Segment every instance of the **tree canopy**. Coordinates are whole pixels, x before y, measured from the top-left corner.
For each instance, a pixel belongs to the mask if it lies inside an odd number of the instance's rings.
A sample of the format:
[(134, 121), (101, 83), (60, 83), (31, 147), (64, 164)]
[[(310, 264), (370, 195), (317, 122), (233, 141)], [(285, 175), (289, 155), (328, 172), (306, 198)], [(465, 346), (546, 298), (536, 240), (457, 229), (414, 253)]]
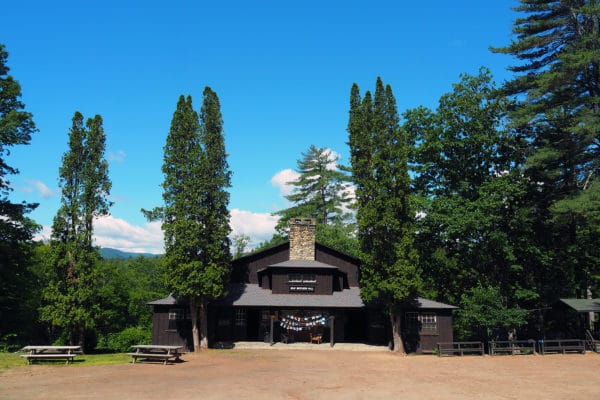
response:
[(348, 206), (351, 201), (347, 183), (348, 177), (338, 167), (339, 157), (330, 150), (312, 145), (297, 162), (297, 171), (299, 175), (297, 179), (287, 183), (294, 187), (292, 194), (284, 197), (295, 205), (274, 214), (280, 216), (276, 229), (281, 233), (286, 232), (288, 222), (291, 218), (300, 217), (311, 217), (316, 218), (318, 224), (328, 225), (342, 224), (348, 212), (343, 209)]

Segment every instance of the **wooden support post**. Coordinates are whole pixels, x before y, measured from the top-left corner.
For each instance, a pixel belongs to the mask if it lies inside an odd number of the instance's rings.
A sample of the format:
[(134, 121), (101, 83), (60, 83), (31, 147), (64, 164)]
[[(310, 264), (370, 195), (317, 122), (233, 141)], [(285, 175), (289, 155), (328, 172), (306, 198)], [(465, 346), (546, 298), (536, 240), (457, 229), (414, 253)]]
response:
[(274, 322), (275, 316), (273, 315), (271, 315), (270, 322), (270, 344), (273, 345), (274, 343)]
[(335, 331), (334, 326), (335, 316), (331, 316), (329, 317), (330, 331), (330, 347), (333, 347), (334, 345), (334, 335)]

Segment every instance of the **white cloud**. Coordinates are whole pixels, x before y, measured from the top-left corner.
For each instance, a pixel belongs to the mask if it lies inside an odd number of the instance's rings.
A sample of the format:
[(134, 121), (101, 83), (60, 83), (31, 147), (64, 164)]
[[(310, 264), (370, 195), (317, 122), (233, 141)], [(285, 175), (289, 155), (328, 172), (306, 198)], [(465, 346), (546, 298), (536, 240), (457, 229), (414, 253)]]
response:
[(255, 213), (243, 210), (233, 209), (230, 212), (231, 217), (230, 224), (232, 231), (232, 235), (243, 234), (250, 236), (251, 240), (249, 246), (254, 247), (259, 243), (263, 241), (269, 240), (275, 231), (275, 226), (279, 218), (268, 213)]
[(284, 196), (290, 195), (292, 192), (294, 187), (288, 183), (297, 180), (300, 175), (299, 173), (291, 169), (285, 169), (276, 173), (271, 179), (271, 184), (274, 186), (279, 187), (281, 195)]
[[(134, 225), (125, 220), (110, 215), (94, 219), (94, 244), (100, 247), (117, 249), (122, 251), (131, 252), (160, 254), (164, 252), (163, 235), (161, 228), (161, 222), (154, 222), (146, 223), (142, 226)], [(231, 213), (230, 225), (232, 229), (232, 235), (239, 234), (245, 234), (251, 237), (250, 247), (254, 247), (259, 243), (270, 239), (275, 232), (278, 217), (267, 213), (255, 213), (243, 210), (233, 209)], [(48, 241), (52, 235), (50, 226), (44, 226), (41, 232), (36, 235), (34, 240), (43, 241)]]
[(27, 193), (30, 193), (36, 191), (42, 198), (47, 199), (57, 194), (59, 190), (53, 190), (49, 188), (46, 184), (39, 180), (29, 179), (25, 182), (30, 186), (26, 186), (23, 190)]
[(51, 227), (49, 226), (42, 226), (42, 230), (36, 234), (34, 235), (33, 240), (38, 241), (47, 242), (50, 240), (51, 236)]
[(133, 252), (139, 252), (159, 254), (164, 252), (163, 239), (163, 235), (160, 222), (152, 222), (146, 223), (142, 226), (136, 226), (124, 220), (110, 216), (98, 217), (94, 222), (94, 244), (101, 247), (110, 248), (114, 248), (122, 251)]
[(109, 161), (112, 161), (120, 163), (124, 162), (126, 157), (126, 153), (122, 150), (118, 150), (116, 153), (111, 151), (111, 152), (108, 153), (107, 157)]
[(338, 166), (337, 162), (341, 157), (341, 155), (333, 150), (327, 148), (324, 153), (328, 155), (329, 162), (327, 165), (327, 169), (330, 170), (337, 170)]

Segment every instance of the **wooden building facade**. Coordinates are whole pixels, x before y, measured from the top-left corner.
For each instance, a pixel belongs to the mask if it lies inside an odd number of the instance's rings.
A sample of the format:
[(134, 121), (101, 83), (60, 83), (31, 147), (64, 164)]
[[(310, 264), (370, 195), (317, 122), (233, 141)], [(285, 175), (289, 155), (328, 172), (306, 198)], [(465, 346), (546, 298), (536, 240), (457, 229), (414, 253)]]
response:
[[(333, 344), (337, 342), (358, 342), (380, 344), (388, 344), (392, 336), (389, 321), (380, 308), (365, 305), (360, 296), (359, 260), (315, 242), (315, 221), (311, 219), (297, 219), (290, 222), (290, 241), (234, 260), (228, 295), (210, 303), (208, 307), (208, 333), (209, 345), (218, 346), (223, 343), (239, 341), (308, 341), (317, 339)], [(404, 330), (403, 335), (407, 349), (412, 352), (432, 352), (436, 343), (452, 341), (452, 310), (456, 307), (417, 297), (404, 306)], [(189, 313), (187, 306), (172, 296), (150, 303), (154, 308), (153, 344), (179, 344), (191, 349)]]

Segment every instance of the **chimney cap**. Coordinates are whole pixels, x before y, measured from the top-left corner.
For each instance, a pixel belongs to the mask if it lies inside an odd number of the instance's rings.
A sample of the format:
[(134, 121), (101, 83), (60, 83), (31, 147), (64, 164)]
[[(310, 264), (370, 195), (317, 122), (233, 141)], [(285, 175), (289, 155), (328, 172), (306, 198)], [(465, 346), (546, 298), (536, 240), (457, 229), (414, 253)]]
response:
[(298, 217), (296, 218), (292, 218), (289, 220), (289, 224), (292, 225), (316, 225), (316, 219), (314, 218), (306, 218)]

